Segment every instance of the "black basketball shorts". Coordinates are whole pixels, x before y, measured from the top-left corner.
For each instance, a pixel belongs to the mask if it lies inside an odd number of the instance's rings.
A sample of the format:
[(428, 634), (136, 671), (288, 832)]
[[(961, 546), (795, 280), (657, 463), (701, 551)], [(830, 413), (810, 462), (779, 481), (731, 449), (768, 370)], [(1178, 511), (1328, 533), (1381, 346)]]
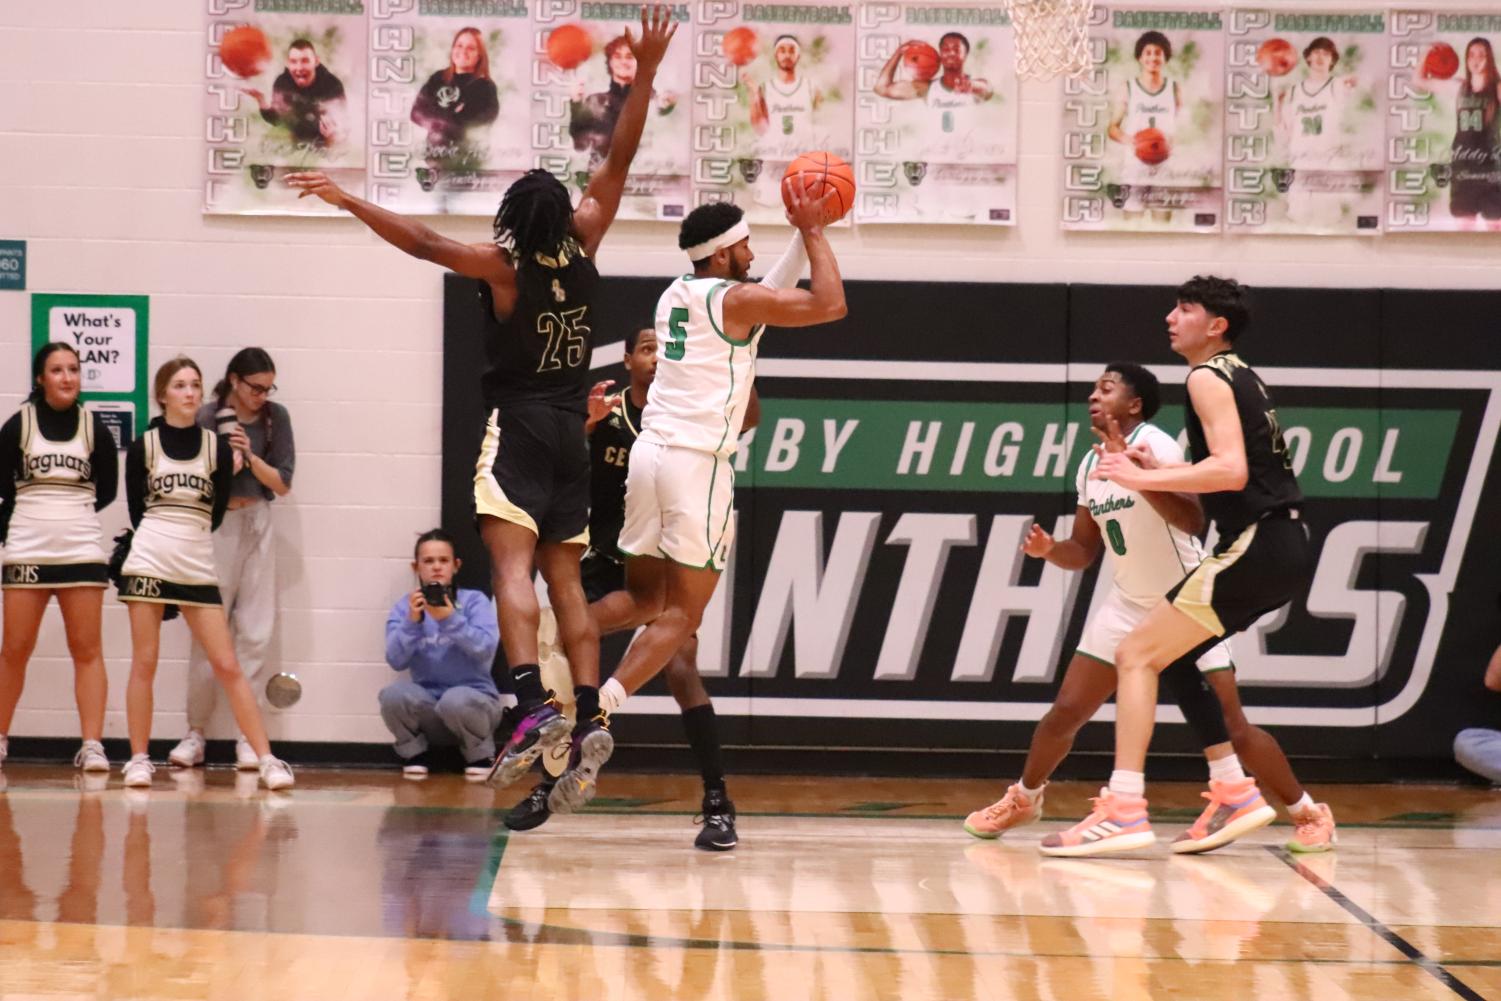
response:
[(544, 404), (510, 404), (491, 411), (476, 467), (474, 495), (477, 516), (491, 516), (530, 529), (540, 542), (588, 544), (590, 461), (583, 414)]
[(1171, 604), (1216, 636), (1226, 636), (1244, 630), (1262, 616), (1290, 602), (1307, 588), (1313, 567), (1312, 547), (1307, 528), (1296, 511), (1283, 510), (1270, 513), (1235, 536), (1221, 539), (1214, 552), (1165, 595)]

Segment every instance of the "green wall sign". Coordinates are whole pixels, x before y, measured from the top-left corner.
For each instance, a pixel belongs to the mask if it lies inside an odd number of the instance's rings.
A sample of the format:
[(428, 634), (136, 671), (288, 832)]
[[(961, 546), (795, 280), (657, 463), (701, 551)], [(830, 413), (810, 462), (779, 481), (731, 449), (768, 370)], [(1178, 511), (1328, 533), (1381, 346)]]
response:
[(83, 399), (104, 418), (124, 449), (149, 419), (148, 396), (149, 297), (140, 295), (98, 295), (67, 293), (34, 293), (32, 297), (32, 352), (55, 340), (72, 346), (80, 355)]

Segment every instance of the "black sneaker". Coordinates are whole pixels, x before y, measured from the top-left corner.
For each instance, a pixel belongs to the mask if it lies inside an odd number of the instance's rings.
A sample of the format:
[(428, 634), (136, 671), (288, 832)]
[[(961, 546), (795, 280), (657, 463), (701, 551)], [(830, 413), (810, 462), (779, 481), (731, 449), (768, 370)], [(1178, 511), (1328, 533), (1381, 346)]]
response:
[(723, 790), (712, 790), (705, 793), (702, 803), (702, 813), (699, 819), (703, 826), (694, 843), (696, 848), (708, 851), (727, 851), (735, 848), (738, 842), (735, 826), (736, 813), (734, 805)]
[(504, 825), (509, 829), (515, 831), (526, 831), (540, 826), (548, 820), (552, 812), (548, 804), (548, 797), (553, 784), (544, 782), (539, 784), (529, 793), (527, 797), (515, 805), (505, 816)]
[(428, 752), (424, 751), (402, 760), (402, 770), (404, 777), (412, 779), (425, 779), (428, 775), (431, 768), (431, 760)]

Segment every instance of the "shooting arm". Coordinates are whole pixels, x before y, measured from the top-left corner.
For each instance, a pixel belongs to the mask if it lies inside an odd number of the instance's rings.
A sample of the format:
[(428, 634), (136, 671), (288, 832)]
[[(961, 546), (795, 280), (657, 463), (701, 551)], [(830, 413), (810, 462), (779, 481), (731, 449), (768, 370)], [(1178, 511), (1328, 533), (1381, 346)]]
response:
[(734, 286), (725, 295), (723, 307), (726, 332), (733, 336), (743, 337), (754, 326), (805, 327), (838, 320), (848, 314), (843, 285), (835, 258), (821, 229), (808, 229), (802, 233), (812, 272), (811, 288), (769, 289), (758, 283), (747, 283)]
[(792, 288), (796, 286), (808, 262), (806, 250), (801, 233), (794, 233), (789, 245), (782, 255), (772, 266), (761, 280), (760, 284), (765, 288), (778, 289)]

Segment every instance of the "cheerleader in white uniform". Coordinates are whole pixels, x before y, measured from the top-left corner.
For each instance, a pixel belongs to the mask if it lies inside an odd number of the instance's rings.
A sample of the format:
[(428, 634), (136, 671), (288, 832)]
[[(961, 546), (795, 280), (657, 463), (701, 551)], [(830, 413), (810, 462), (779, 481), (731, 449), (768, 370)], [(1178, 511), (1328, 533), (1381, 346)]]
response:
[(57, 596), (75, 672), (75, 692), (83, 741), (74, 763), (87, 771), (107, 772), (110, 768), (101, 743), (108, 683), (101, 647), (102, 602), (107, 580), (98, 511), (113, 501), (118, 489), (118, 464), (115, 442), (99, 415), (85, 410), (79, 402), (80, 358), (72, 346), (56, 341), (43, 346), (33, 358), (33, 388), (27, 401), (0, 429), (0, 543), (6, 545), (0, 579), (5, 591), (3, 641), (0, 645), (0, 763), (7, 754), (7, 737), (24, 685), (27, 667), (49, 599)]
[(227, 695), (240, 730), (259, 758), (261, 781), (271, 790), (288, 788), (295, 782), (288, 764), (273, 757), (254, 695), (236, 657), (219, 591), (211, 534), (223, 518), (238, 460), (227, 439), (195, 424), (203, 393), (201, 371), (193, 361), (180, 356), (159, 368), (154, 381), (155, 397), (164, 414), (130, 447), (126, 461), (126, 494), (135, 533), (121, 571), (120, 600), (129, 604), (133, 650), (132, 667), (127, 689), (127, 717), (132, 757), (123, 770), (126, 786), (150, 786), (154, 769), (147, 752), (153, 713), (153, 684), (158, 660), (161, 623), (166, 605), (177, 605)]

